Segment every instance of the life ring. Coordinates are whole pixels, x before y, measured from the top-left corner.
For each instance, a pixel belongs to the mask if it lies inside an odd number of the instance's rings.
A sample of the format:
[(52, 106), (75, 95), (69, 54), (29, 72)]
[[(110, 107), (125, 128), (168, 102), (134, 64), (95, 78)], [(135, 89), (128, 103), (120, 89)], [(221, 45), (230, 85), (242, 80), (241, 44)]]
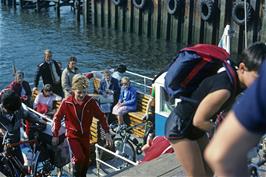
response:
[(172, 15), (176, 15), (178, 11), (177, 9), (180, 7), (181, 7), (182, 0), (167, 0), (167, 9), (168, 13)]
[(135, 7), (139, 9), (143, 9), (146, 3), (146, 0), (133, 0), (133, 3)]
[(112, 0), (113, 4), (118, 5), (116, 6), (121, 5), (126, 1), (124, 0)]
[[(245, 2), (241, 1), (236, 1), (238, 2), (235, 2), (233, 7), (232, 10), (232, 17), (235, 22), (239, 25), (244, 25), (245, 21)], [(246, 14), (247, 12), (246, 16), (246, 20), (248, 24), (252, 19), (253, 13), (253, 9), (249, 3), (247, 1), (246, 6), (246, 11), (247, 9)]]
[(215, 10), (215, 5), (213, 0), (201, 0), (200, 4), (201, 18), (202, 20), (206, 21), (211, 22), (214, 16)]

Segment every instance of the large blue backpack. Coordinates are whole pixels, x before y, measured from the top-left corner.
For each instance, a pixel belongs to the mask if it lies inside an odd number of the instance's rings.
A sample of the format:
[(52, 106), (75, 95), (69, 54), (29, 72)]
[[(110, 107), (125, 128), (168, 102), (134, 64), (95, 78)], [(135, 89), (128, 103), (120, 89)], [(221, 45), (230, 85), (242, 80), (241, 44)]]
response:
[(228, 75), (230, 79), (235, 91), (237, 90), (237, 77), (236, 73), (234, 69), (228, 62), (230, 56), (224, 49), (219, 47), (215, 45), (205, 44), (198, 44), (191, 47), (185, 48), (179, 51), (176, 58), (173, 62), (169, 67), (166, 73), (164, 87), (165, 85), (165, 90), (171, 99), (172, 98), (189, 97), (193, 91), (197, 88), (202, 80), (212, 75), (216, 74), (219, 69), (223, 66), (225, 68)]

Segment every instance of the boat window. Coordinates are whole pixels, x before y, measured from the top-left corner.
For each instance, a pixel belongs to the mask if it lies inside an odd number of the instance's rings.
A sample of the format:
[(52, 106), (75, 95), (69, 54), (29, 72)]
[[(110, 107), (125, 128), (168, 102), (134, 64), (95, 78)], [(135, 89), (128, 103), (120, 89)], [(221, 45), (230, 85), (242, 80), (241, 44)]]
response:
[(168, 114), (170, 114), (172, 109), (175, 107), (175, 100), (169, 100), (169, 98), (163, 87), (160, 87), (161, 98), (160, 101), (160, 112), (170, 113)]

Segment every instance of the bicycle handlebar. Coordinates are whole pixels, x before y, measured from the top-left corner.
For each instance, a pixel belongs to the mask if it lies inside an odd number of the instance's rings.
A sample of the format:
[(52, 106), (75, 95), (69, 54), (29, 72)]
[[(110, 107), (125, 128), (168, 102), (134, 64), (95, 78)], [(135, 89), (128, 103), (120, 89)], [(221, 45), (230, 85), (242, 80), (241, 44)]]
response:
[(22, 144), (28, 144), (26, 143), (32, 144), (37, 143), (37, 140), (33, 139), (35, 140), (31, 140), (21, 141), (16, 143), (8, 144), (4, 144), (9, 148), (10, 148), (18, 146)]
[(127, 132), (133, 129), (134, 128), (142, 126), (148, 124), (146, 125), (152, 126), (152, 122), (150, 120), (146, 120), (141, 123), (137, 124), (133, 126), (122, 128), (122, 130), (125, 130)]

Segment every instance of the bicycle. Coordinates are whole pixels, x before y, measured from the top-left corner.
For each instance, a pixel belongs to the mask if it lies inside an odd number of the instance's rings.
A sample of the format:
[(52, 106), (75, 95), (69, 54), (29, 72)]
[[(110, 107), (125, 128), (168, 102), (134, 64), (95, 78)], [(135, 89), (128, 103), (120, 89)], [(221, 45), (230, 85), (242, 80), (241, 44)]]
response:
[[(3, 145), (6, 146), (4, 152), (0, 153), (0, 157), (2, 164), (1, 164), (4, 168), (5, 169), (3, 173), (7, 176), (10, 177), (29, 176), (38, 177), (47, 176), (51, 174), (51, 173), (55, 168), (55, 167), (52, 163), (53, 160), (51, 158), (50, 153), (47, 152), (51, 151), (47, 148), (46, 143), (41, 140), (39, 136), (41, 132), (45, 129), (45, 127), (41, 125), (35, 125), (30, 128), (34, 132), (33, 139), (24, 141), (21, 141), (17, 143)], [(8, 151), (13, 152), (11, 151), (15, 149), (14, 148), (23, 144), (26, 145), (30, 145), (32, 149), (32, 155), (29, 164), (30, 164), (28, 169), (22, 164), (18, 158), (11, 153), (7, 152)]]
[[(142, 146), (146, 143), (147, 138), (152, 129), (153, 125), (151, 121), (148, 120), (146, 121), (133, 126), (128, 127), (124, 126), (120, 126), (118, 131), (116, 127), (111, 127), (112, 131), (116, 132), (117, 133), (115, 134), (120, 136), (115, 136), (113, 140), (114, 148), (112, 149), (116, 152), (115, 153), (120, 155), (134, 162), (136, 162), (136, 155), (138, 155), (142, 154), (142, 149), (141, 151)], [(132, 166), (132, 165), (116, 157), (112, 157), (111, 160), (108, 160), (108, 163), (113, 165), (120, 169), (126, 168)], [(144, 142), (139, 142), (136, 138), (132, 136), (132, 129), (133, 129), (137, 127), (142, 127), (140, 126), (144, 126), (144, 138), (141, 140)], [(101, 164), (100, 163), (100, 167), (103, 172), (107, 174), (111, 172), (111, 169), (105, 165)]]
[[(259, 177), (260, 175), (260, 171), (262, 170), (261, 167), (266, 164), (266, 135), (264, 136), (263, 136), (261, 140), (257, 146), (256, 147), (256, 155), (255, 157), (259, 159), (255, 162), (250, 161), (248, 165), (248, 169), (251, 177)], [(265, 170), (264, 171), (265, 173)]]

